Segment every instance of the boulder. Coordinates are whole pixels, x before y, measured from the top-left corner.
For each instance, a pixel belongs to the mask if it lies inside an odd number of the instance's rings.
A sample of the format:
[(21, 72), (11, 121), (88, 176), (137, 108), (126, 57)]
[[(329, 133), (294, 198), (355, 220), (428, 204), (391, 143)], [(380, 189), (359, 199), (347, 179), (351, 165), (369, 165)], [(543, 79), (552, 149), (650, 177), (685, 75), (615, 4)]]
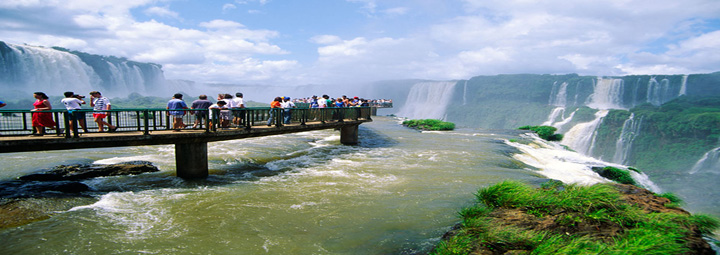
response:
[(128, 175), (132, 175), (150, 172), (156, 172), (160, 170), (150, 162), (142, 161), (134, 161), (115, 164), (105, 165), (94, 164), (90, 165), (79, 164), (73, 165), (63, 165), (57, 166), (43, 173), (32, 174), (19, 177), (20, 180), (29, 181), (52, 181), (75, 180), (79, 180), (107, 176)]

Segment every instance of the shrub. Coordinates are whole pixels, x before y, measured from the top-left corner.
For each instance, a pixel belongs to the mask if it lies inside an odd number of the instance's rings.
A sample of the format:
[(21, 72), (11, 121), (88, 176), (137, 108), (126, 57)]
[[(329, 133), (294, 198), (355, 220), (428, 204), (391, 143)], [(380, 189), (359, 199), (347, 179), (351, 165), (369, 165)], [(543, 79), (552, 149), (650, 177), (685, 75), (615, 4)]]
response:
[(445, 122), (440, 120), (434, 119), (419, 119), (417, 120), (407, 120), (402, 123), (405, 126), (421, 130), (441, 131), (448, 130), (454, 130), (456, 124), (449, 122)]
[(529, 130), (534, 132), (538, 134), (538, 136), (545, 140), (550, 141), (558, 141), (562, 140), (563, 136), (562, 134), (554, 134), (555, 131), (557, 131), (557, 128), (550, 126), (523, 126), (518, 129), (525, 130)]

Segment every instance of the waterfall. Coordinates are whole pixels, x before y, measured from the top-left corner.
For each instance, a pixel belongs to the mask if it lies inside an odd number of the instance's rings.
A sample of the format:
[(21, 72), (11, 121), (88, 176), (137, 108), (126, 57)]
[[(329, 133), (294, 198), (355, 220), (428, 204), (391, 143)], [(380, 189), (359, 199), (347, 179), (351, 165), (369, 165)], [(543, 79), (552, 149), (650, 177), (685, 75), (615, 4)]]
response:
[(160, 65), (130, 61), (122, 58), (101, 56), (84, 53), (33, 46), (6, 44), (0, 40), (0, 89), (20, 94), (42, 91), (50, 95), (57, 95), (69, 90), (84, 94), (92, 90), (98, 90), (108, 95), (119, 96), (135, 92), (148, 94), (160, 92), (167, 93), (165, 79)]
[(455, 86), (457, 82), (421, 82), (413, 85), (409, 92), (406, 102), (398, 112), (397, 115), (402, 117), (406, 117), (412, 119), (444, 119), (446, 110), (452, 99)]
[(581, 154), (590, 156), (594, 147), (595, 140), (597, 127), (602, 123), (602, 119), (608, 114), (609, 110), (600, 110), (595, 113), (596, 118), (592, 121), (578, 124), (573, 127), (565, 134), (563, 139), (562, 144), (567, 146)]
[(568, 83), (564, 82), (558, 86), (556, 81), (553, 85), (550, 97), (549, 104), (549, 105), (556, 106), (560, 106), (565, 107), (567, 103), (567, 89)]
[(624, 109), (622, 106), (623, 91), (624, 87), (624, 83), (622, 79), (606, 79), (598, 77), (597, 81), (594, 87), (593, 94), (589, 96), (589, 101), (586, 105), (589, 107), (596, 109)]
[(647, 98), (647, 102), (652, 104), (658, 106), (673, 99), (681, 93), (682, 93), (682, 88), (680, 93), (673, 93), (670, 83), (669, 79), (662, 79), (659, 83), (655, 77), (651, 77), (648, 83)]
[(76, 55), (65, 52), (40, 47), (11, 45), (7, 44), (10, 51), (3, 55), (6, 57), (2, 59), (6, 68), (5, 72), (13, 74), (5, 77), (0, 77), (0, 86), (5, 87), (4, 90), (17, 90), (30, 88), (35, 91), (43, 91), (47, 93), (58, 94), (63, 92), (70, 88), (81, 91), (88, 91), (92, 90), (94, 84), (98, 83), (100, 79), (94, 72), (92, 68), (86, 64)]
[(707, 172), (716, 174), (720, 174), (720, 147), (713, 149), (704, 154), (702, 158), (693, 166), (689, 172), (690, 174), (694, 174), (700, 172)]
[(555, 107), (547, 118), (549, 119), (540, 125), (547, 126), (551, 126), (559, 116), (561, 119), (565, 119), (563, 117), (565, 111), (565, 107)]
[(466, 105), (467, 103), (467, 97), (466, 99), (467, 91), (467, 86), (468, 80), (465, 80), (464, 84), (463, 97), (463, 105)]
[(613, 158), (613, 163), (625, 164), (629, 156), (634, 139), (636, 138), (640, 131), (642, 120), (642, 118), (636, 121), (634, 119), (634, 114), (631, 113), (630, 117), (624, 122), (622, 130), (620, 135), (616, 143), (616, 149)]
[(683, 75), (683, 77), (680, 90), (678, 94), (678, 98), (680, 96), (686, 95), (687, 86), (687, 82), (688, 76), (687, 74), (685, 75)]

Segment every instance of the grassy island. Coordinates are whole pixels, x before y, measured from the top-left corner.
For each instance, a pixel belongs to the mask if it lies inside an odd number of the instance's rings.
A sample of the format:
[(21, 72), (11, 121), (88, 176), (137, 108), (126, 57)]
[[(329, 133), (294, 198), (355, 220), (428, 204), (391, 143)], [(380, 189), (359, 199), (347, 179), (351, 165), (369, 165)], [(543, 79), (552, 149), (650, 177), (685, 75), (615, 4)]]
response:
[(507, 181), (479, 190), (477, 194), (478, 205), (461, 210), (462, 222), (446, 235), (431, 254), (715, 254), (707, 242), (702, 239), (702, 234), (709, 234), (718, 227), (718, 221), (710, 216), (694, 215), (676, 207), (667, 205), (672, 203), (669, 199), (655, 195), (651, 192), (632, 185), (616, 184), (597, 184), (592, 186), (566, 185), (557, 181), (550, 181), (537, 188), (515, 181)]
[(402, 125), (412, 128), (418, 129), (420, 130), (439, 131), (454, 130), (456, 124), (449, 122), (445, 122), (440, 120), (434, 119), (420, 119), (416, 120), (409, 120), (403, 121)]
[(563, 136), (562, 134), (557, 134), (553, 133), (556, 132), (557, 128), (550, 126), (523, 126), (518, 128), (518, 129), (523, 130), (529, 130), (534, 132), (537, 133), (539, 137), (545, 140), (550, 141), (558, 141), (562, 140)]

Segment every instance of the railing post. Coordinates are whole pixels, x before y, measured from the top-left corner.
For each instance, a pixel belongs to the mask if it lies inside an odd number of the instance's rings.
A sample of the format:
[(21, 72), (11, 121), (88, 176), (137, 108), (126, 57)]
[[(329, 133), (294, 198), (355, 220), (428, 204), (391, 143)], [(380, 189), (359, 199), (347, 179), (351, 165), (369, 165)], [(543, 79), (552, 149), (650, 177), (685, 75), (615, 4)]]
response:
[[(208, 133), (210, 132), (210, 121), (211, 113), (210, 109), (203, 109), (205, 117), (203, 121), (205, 122), (204, 125), (205, 132)], [(199, 112), (194, 113), (197, 115)], [(203, 123), (201, 122), (200, 124), (202, 125)]]
[[(70, 122), (70, 117), (69, 119), (70, 114), (69, 111), (65, 111), (64, 113), (63, 111), (64, 124), (65, 130), (64, 134), (65, 138), (71, 138), (71, 128), (73, 133), (74, 131), (74, 136), (75, 138), (79, 137), (77, 127), (79, 123), (74, 123), (77, 124), (72, 126), (71, 126), (69, 122)], [(78, 122), (78, 120), (74, 121)], [(59, 129), (59, 124), (58, 127)]]
[(301, 118), (301, 122), (300, 125), (305, 126), (308, 118), (308, 113), (310, 109), (308, 108), (306, 109), (301, 109), (302, 113), (300, 117)]
[(211, 112), (212, 116), (211, 116), (213, 121), (214, 120), (211, 124), (212, 124), (211, 130), (216, 133), (220, 120), (221, 122), (219, 114), (220, 110), (218, 109), (212, 109)]
[(146, 108), (143, 112), (144, 126), (144, 135), (149, 135), (149, 123), (150, 111), (147, 109)]
[[(140, 111), (136, 111), (136, 116), (137, 116), (136, 120), (137, 124), (137, 131), (141, 131), (141, 124), (142, 126), (141, 122), (141, 118), (140, 116), (141, 112)], [(145, 127), (147, 131), (147, 124)], [(144, 115), (147, 113), (143, 112)], [(146, 117), (145, 119), (147, 119)]]

